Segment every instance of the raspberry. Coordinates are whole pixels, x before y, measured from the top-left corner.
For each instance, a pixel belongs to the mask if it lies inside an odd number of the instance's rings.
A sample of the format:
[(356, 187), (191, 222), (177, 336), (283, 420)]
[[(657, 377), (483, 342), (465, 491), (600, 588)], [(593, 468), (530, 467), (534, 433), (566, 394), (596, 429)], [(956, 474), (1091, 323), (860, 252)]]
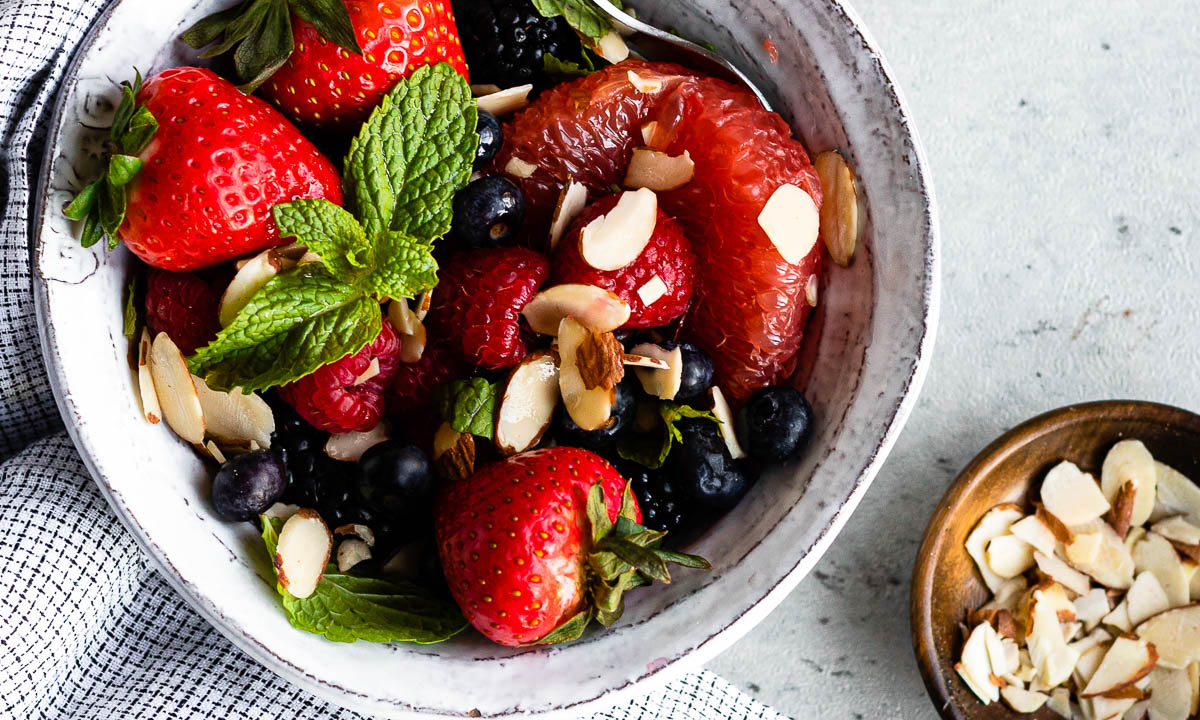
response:
[(549, 54), (561, 60), (579, 59), (581, 48), (578, 38), (562, 17), (546, 18), (537, 11), (529, 0), (468, 0), (453, 3), (463, 47), (471, 72), (472, 82), (497, 84), (502, 87), (511, 87), (528, 83), (544, 88), (550, 81), (544, 69), (544, 55)]
[(426, 346), (421, 359), (414, 363), (401, 363), (396, 371), (387, 396), (387, 407), (389, 415), (395, 418), (408, 420), (429, 416), (435, 392), (440, 384), (463, 377), (468, 374), (468, 365), (462, 357), (457, 341), (452, 339), (443, 339)]
[[(552, 256), (551, 284), (577, 283), (588, 284), (612, 291), (630, 305), (631, 315), (624, 328), (647, 328), (660, 326), (684, 314), (692, 294), (696, 269), (691, 246), (678, 223), (659, 209), (655, 228), (648, 244), (639, 256), (630, 264), (617, 270), (604, 271), (591, 267), (581, 255), (579, 240), (583, 227), (615, 206), (619, 196), (614, 195), (598, 200), (580, 212)], [(638, 291), (657, 276), (667, 291), (647, 306)]]
[(219, 331), (218, 312), (220, 293), (193, 272), (171, 272), (150, 268), (147, 273), (147, 286), (145, 298), (146, 324), (155, 335), (163, 331), (171, 338), (184, 354), (192, 354), (196, 349), (209, 343)]
[(436, 332), (443, 337), (458, 338), (465, 358), (475, 365), (490, 369), (500, 369), (517, 364), (527, 353), (519, 323), (519, 313), (533, 297), (549, 273), (549, 263), (541, 254), (523, 247), (501, 247), (462, 252), (455, 255), (443, 266), (441, 279), (434, 294), (434, 306), (429, 317)]
[[(399, 363), (400, 337), (385, 318), (378, 337), (358, 352), (322, 367), (311, 374), (277, 389), (280, 397), (293, 406), (303, 419), (318, 429), (336, 433), (371, 430), (382, 418), (384, 390), (392, 380)], [(367, 372), (373, 360), (378, 360), (379, 373), (361, 382), (357, 379)]]

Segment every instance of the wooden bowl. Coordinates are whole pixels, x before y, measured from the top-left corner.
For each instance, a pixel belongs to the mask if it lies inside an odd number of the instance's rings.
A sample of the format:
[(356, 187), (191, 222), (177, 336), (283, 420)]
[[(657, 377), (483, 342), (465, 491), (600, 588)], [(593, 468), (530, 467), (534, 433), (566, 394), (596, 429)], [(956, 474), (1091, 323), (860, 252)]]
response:
[[(1141, 439), (1156, 458), (1194, 479), (1200, 478), (1200, 415), (1170, 406), (1138, 401), (1102, 401), (1069, 406), (1037, 416), (1004, 434), (974, 458), (949, 487), (928, 523), (918, 554), (911, 589), (910, 621), (916, 657), (928, 692), (940, 715), (948, 720), (974, 720), (1017, 717), (1002, 701), (985, 706), (967, 687), (954, 670), (963, 642), (959, 628), (968, 611), (986, 603), (990, 596), (965, 549), (965, 538), (988, 509), (1004, 502), (1028, 508), (1029, 495), (1052, 466), (1065, 458), (1098, 476), (1104, 456), (1113, 443), (1125, 438)], [(1060, 716), (1045, 707), (1037, 713), (1018, 717), (1053, 720)]]

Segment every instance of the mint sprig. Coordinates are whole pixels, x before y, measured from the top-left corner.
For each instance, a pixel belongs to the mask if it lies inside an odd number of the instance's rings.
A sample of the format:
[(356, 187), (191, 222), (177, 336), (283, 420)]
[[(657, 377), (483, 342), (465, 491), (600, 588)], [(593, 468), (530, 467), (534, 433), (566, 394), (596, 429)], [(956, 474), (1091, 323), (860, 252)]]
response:
[(424, 67), (397, 85), (363, 127), (346, 160), (345, 187), (346, 209), (322, 199), (298, 200), (273, 206), (274, 219), (282, 237), (293, 237), (323, 259), (279, 274), (266, 283), (212, 342), (189, 359), (189, 368), (215, 389), (255, 391), (291, 382), (357, 351), (376, 338), (381, 328), (380, 300), (409, 298), (433, 287), (437, 280), (431, 242), (448, 230), (452, 195), (466, 184), (475, 152), (475, 105), (465, 80), (447, 64)]
[[(456, 607), (452, 604), (434, 597), (418, 585), (350, 575), (338, 572), (336, 564), (330, 564), (312, 595), (302, 599), (295, 597), (276, 582), (276, 588), (289, 623), (298, 629), (321, 635), (334, 642), (354, 642), (359, 639), (373, 642), (412, 642), (425, 644), (441, 642), (462, 631), (467, 624)], [(269, 556), (273, 559), (283, 519), (261, 516), (262, 536)]]
[(548, 74), (562, 79), (570, 78), (583, 77), (595, 72), (595, 65), (588, 52), (585, 48), (581, 53), (582, 62), (576, 62), (559, 58), (549, 53), (543, 54), (543, 69)]
[(619, 456), (652, 469), (658, 469), (664, 464), (675, 442), (682, 442), (683, 438), (680, 430), (676, 427), (676, 423), (685, 418), (704, 418), (720, 425), (713, 412), (696, 409), (686, 405), (669, 401), (664, 401), (659, 404), (659, 411), (662, 421), (662, 425), (657, 432), (627, 434), (618, 441), (617, 450)]
[(498, 385), (479, 377), (447, 382), (438, 387), (435, 397), (435, 405), (443, 421), (448, 422), (458, 433), (468, 433), (489, 439), (493, 438), (498, 390)]
[[(563, 17), (570, 26), (580, 35), (591, 40), (598, 40), (611, 30), (613, 26), (609, 16), (600, 11), (588, 0), (532, 0), (536, 10), (545, 17)], [(610, 0), (618, 9), (622, 8), (621, 0)]]

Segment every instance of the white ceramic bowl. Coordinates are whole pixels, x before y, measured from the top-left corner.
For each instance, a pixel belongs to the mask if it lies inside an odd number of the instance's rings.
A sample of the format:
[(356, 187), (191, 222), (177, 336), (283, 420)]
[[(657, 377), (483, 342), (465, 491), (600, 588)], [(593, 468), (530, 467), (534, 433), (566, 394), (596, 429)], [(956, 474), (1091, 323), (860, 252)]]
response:
[[(752, 75), (774, 88), (773, 99), (811, 150), (842, 147), (856, 169), (865, 216), (863, 245), (851, 269), (832, 268), (820, 294), (820, 340), (808, 388), (819, 422), (804, 460), (766, 476), (737, 507), (690, 549), (713, 560), (714, 572), (677, 572), (675, 584), (632, 592), (623, 619), (608, 632), (593, 632), (571, 645), (531, 650), (501, 649), (472, 632), (436, 646), (338, 644), (292, 629), (283, 617), (260, 542), (247, 524), (224, 524), (210, 512), (206, 471), (192, 450), (162, 425), (150, 426), (141, 419), (122, 334), (121, 294), (131, 255), (81, 247), (60, 209), (97, 166), (118, 82), (138, 67), (145, 73), (195, 61), (194, 53), (176, 39), (182, 29), (227, 1), (120, 0), (113, 4), (81, 45), (66, 76), (50, 133), (36, 219), (35, 288), (44, 352), (61, 410), (76, 444), (115, 511), (183, 597), (249, 655), (289, 680), (337, 704), (368, 713), (397, 717), (457, 717), (476, 709), (485, 717), (578, 715), (642, 692), (706, 661), (738, 639), (780, 602), (825, 552), (868, 487), (912, 407), (929, 362), (937, 314), (938, 250), (933, 198), (921, 148), (888, 70), (852, 11), (833, 0), (708, 0), (637, 4), (649, 21), (713, 43)], [(772, 65), (763, 44), (769, 37), (780, 55)]]

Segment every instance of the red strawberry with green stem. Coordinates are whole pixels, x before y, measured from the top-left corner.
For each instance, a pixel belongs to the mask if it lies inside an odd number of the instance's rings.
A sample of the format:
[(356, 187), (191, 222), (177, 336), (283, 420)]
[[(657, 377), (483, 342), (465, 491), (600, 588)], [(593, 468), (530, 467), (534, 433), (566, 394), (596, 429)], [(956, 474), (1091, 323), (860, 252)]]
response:
[(664, 533), (639, 526), (640, 511), (625, 479), (603, 458), (581, 448), (551, 447), (519, 454), (482, 468), (464, 480), (447, 486), (435, 500), (435, 526), (441, 564), (452, 594), (471, 624), (496, 643), (512, 646), (566, 642), (577, 639), (593, 618), (607, 626), (619, 619), (623, 608), (622, 592), (655, 579), (669, 583), (668, 561), (688, 567), (710, 569), (707, 560), (659, 548)]
[(112, 156), (101, 178), (84, 189), (63, 212), (72, 219), (84, 221), (82, 243), (87, 248), (107, 234), (110, 250), (121, 240), (136, 256), (154, 267), (176, 271), (204, 268), (282, 243), (270, 209), (277, 203), (303, 198), (322, 198), (341, 204), (342, 194), (337, 171), (298, 130), (264, 101), (247, 95), (207, 69), (183, 67), (160, 72), (142, 83), (140, 79), (122, 85), (123, 99), (115, 114), (111, 134)]
[(236, 47), (234, 65), (248, 92), (257, 88), (295, 122), (314, 127), (352, 129), (362, 122), (396, 82), (421, 66), (447, 62), (466, 78), (466, 64), (450, 4), (445, 0), (245, 0), (240, 5), (206, 17), (183, 34), (183, 39), (196, 48), (214, 44), (204, 56), (218, 55)]

